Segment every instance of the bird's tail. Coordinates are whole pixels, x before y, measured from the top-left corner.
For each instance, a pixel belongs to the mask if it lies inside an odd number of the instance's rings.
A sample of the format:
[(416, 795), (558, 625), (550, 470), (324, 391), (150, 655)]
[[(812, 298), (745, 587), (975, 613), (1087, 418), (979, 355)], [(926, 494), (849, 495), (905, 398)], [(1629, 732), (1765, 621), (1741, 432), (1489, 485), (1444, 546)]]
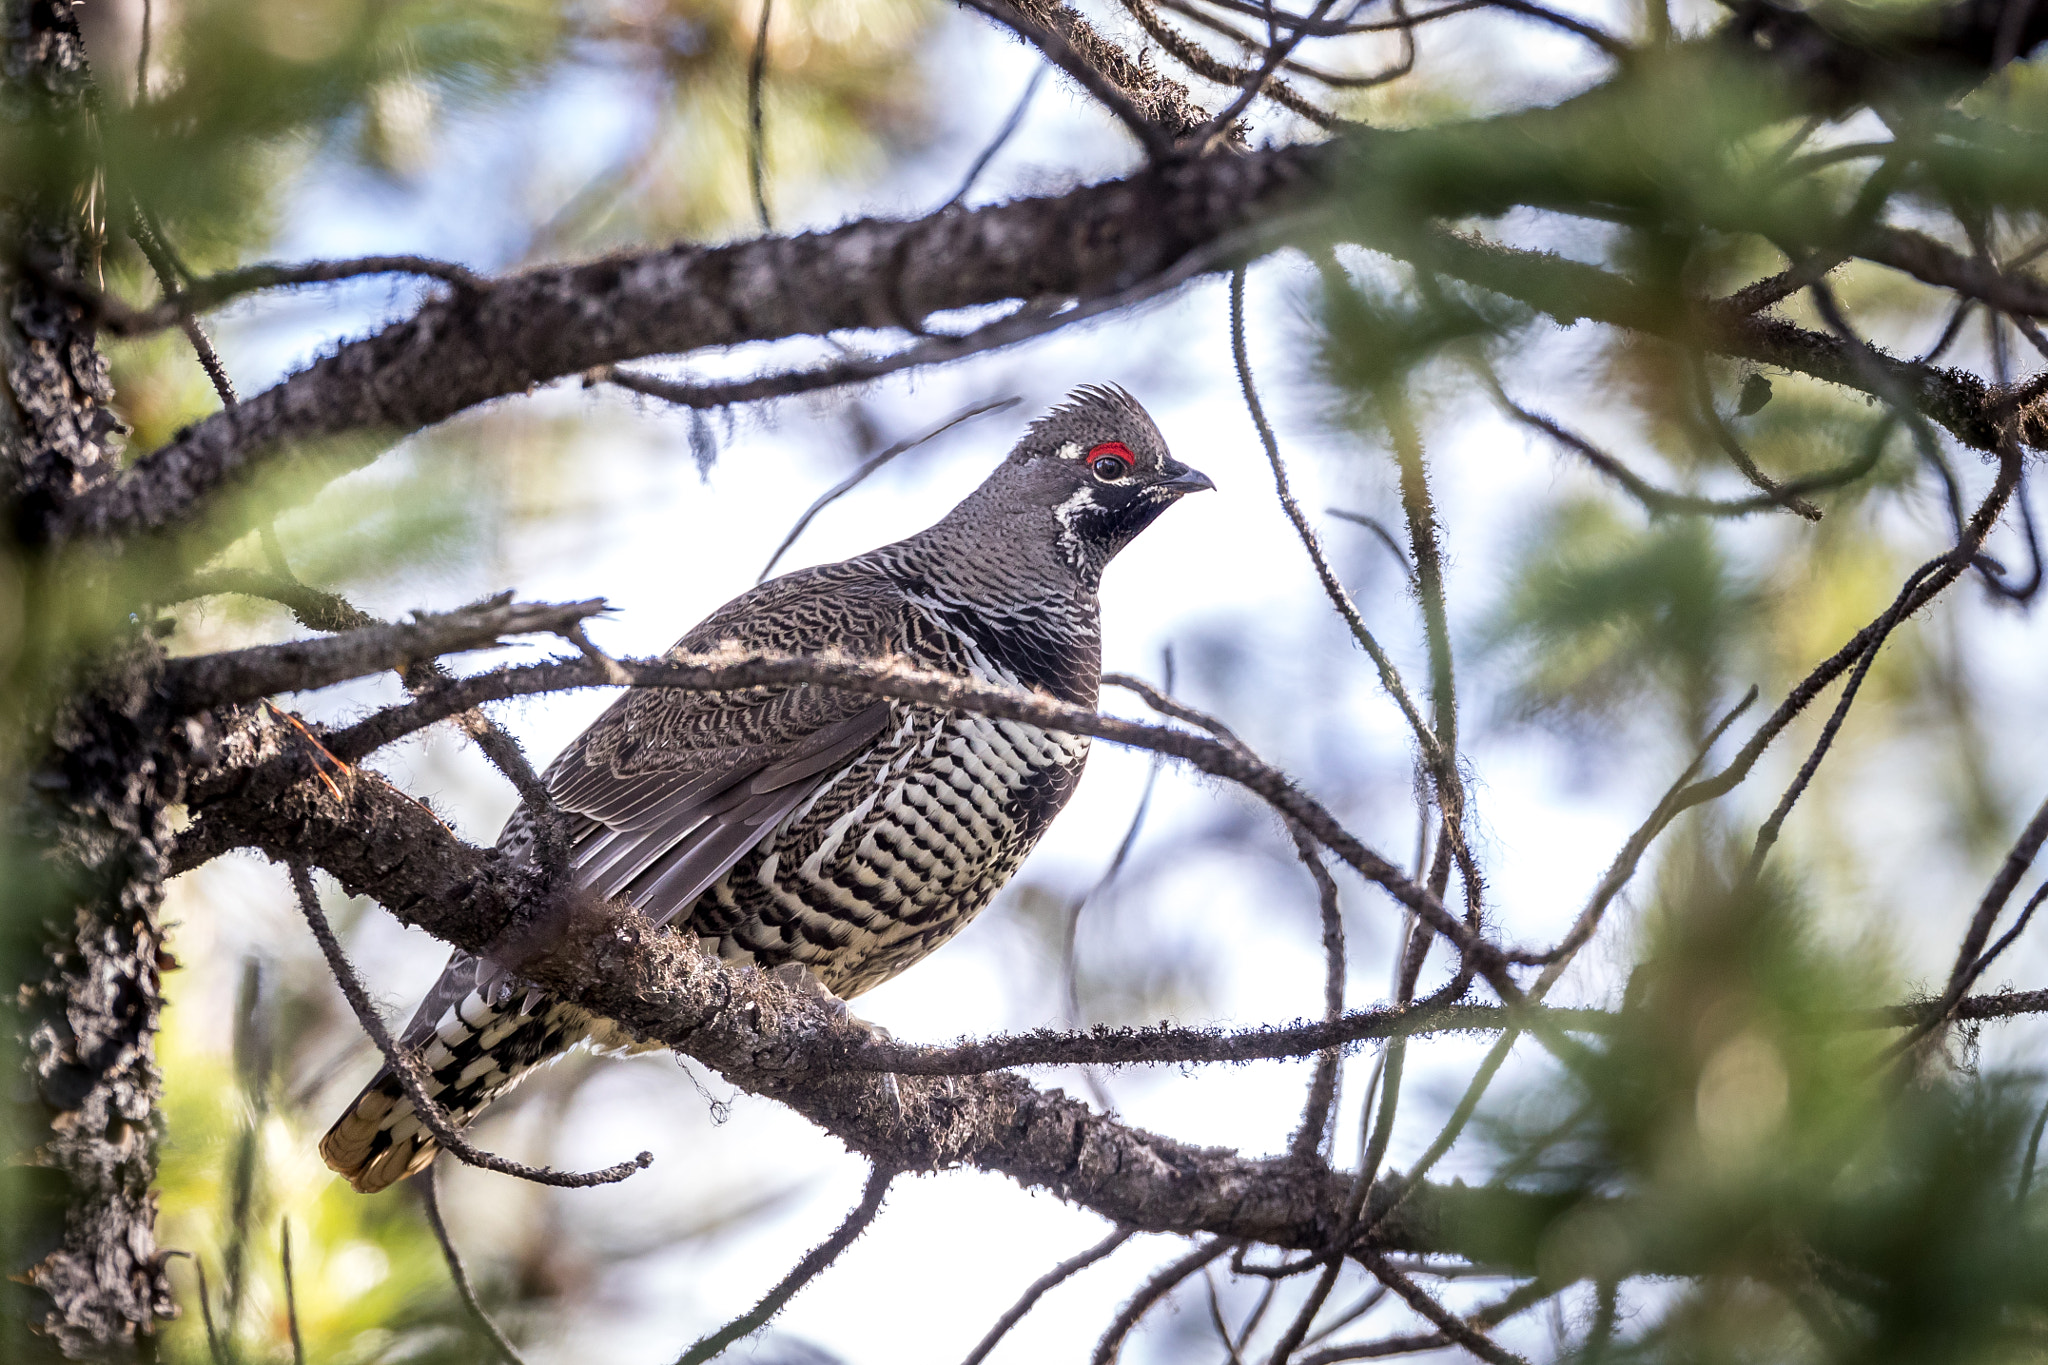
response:
[[(428, 1072), (428, 1091), (458, 1129), (536, 1068), (567, 1051), (590, 1033), (592, 1018), (586, 1011), (532, 991), (516, 991), (496, 1006), (476, 991), (450, 1006), (432, 1028), (408, 1039)], [(388, 1065), (368, 1084), (320, 1142), (320, 1151), (329, 1166), (360, 1192), (374, 1193), (426, 1167), (440, 1145), (421, 1121)]]

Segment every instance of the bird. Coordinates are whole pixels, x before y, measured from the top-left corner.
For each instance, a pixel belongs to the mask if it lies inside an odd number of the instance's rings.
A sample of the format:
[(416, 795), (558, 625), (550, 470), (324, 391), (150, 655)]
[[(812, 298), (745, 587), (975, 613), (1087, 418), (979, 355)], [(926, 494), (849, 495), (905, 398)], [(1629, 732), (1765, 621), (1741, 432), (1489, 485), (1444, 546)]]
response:
[[(774, 972), (841, 1003), (895, 976), (949, 940), (995, 898), (1075, 790), (1089, 750), (1087, 737), (916, 703), (803, 684), (717, 692), (632, 688), (571, 742), (541, 777), (566, 826), (567, 870), (578, 892), (620, 901), (656, 924), (670, 925), (724, 961)], [(1116, 385), (1084, 385), (1032, 422), (993, 473), (925, 531), (849, 559), (787, 573), (741, 594), (684, 635), (666, 658), (728, 650), (893, 659), (987, 684), (1038, 690), (1093, 710), (1100, 686), (1099, 582), (1112, 558), (1183, 495), (1215, 487), (1207, 476), (1173, 458), (1155, 422), (1133, 396)], [(515, 967), (456, 950), (399, 1040), (420, 1062), (428, 1090), (458, 1128), (537, 1068), (582, 1042), (616, 1053), (643, 1047), (616, 1024), (518, 981)], [(375, 1192), (427, 1167), (438, 1147), (386, 1064), (321, 1140), (322, 1157), (359, 1192)], [(537, 818), (524, 806), (508, 820), (497, 847), (513, 859), (536, 857)]]

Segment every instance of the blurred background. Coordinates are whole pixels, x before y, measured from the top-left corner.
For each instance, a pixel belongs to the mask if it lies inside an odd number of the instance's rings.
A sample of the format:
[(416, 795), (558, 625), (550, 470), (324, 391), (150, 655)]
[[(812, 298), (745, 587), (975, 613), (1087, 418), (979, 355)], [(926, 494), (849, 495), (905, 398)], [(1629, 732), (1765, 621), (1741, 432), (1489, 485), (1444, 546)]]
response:
[[(702, 415), (570, 381), (425, 431), (277, 517), (278, 540), (298, 575), (386, 618), (513, 588), (526, 600), (609, 599), (592, 637), (614, 654), (653, 654), (756, 578), (801, 511), (871, 454), (990, 398), (1021, 397), (902, 456), (818, 516), (777, 567), (836, 560), (922, 528), (981, 480), (1034, 413), (1083, 381), (1126, 385), (1219, 493), (1182, 504), (1118, 560), (1104, 584), (1105, 666), (1146, 676), (1220, 717), (1380, 849), (1409, 862), (1419, 840), (1409, 733), (1324, 598), (1283, 514), (1231, 365), (1227, 284), (1219, 277), (1020, 348), (844, 391)], [(1248, 277), (1248, 352), (1303, 502), (1370, 623), (1418, 690), (1428, 665), (1405, 565), (1356, 514), (1402, 533), (1396, 467), (1365, 395), (1393, 365), (1422, 434), (1444, 533), (1473, 837), (1498, 933), (1512, 943), (1552, 942), (1716, 719), (1754, 684), (1768, 705), (1886, 605), (1908, 571), (1950, 543), (1946, 492), (1903, 437), (1887, 443), (1869, 477), (1821, 498), (1826, 520), (1650, 518), (1567, 452), (1499, 414), (1458, 344), (1388, 349), (1421, 308), (1408, 270), (1343, 247), (1337, 277), (1298, 251), (1260, 260)], [(1811, 713), (1733, 796), (1676, 828), (1552, 1000), (1614, 1007), (1634, 972), (1669, 1026), (1602, 1051), (1607, 1069), (1566, 1079), (1538, 1049), (1519, 1050), (1439, 1176), (1660, 1189), (1670, 1236), (1719, 1255), (1715, 1216), (1797, 1203), (1805, 1153), (1874, 1118), (1837, 1046), (1754, 1022), (1938, 991), (1981, 886), (2048, 785), (2048, 681), (2039, 613), (1963, 584), (1897, 633), (1756, 890), (1727, 890), (1752, 835), (1819, 729)], [(493, 273), (645, 243), (754, 235), (745, 128), (756, 0), (514, 0), (376, 5), (363, 0), (88, 0), (79, 8), (107, 99), (143, 89), (210, 131), (149, 190), (195, 274), (246, 262), (416, 252)], [(208, 1360), (194, 1271), (204, 1266), (217, 1331), (236, 1360), (290, 1360), (278, 1251), (288, 1219), (308, 1358), (330, 1362), (483, 1359), (412, 1191), (358, 1197), (321, 1165), (314, 1141), (375, 1064), (274, 868), (239, 854), (174, 883), (161, 1242), (193, 1254), (172, 1269), (187, 1311), (163, 1338), (167, 1360)], [(652, 1149), (653, 1168), (611, 1189), (549, 1190), (442, 1163), (443, 1207), (487, 1304), (532, 1361), (663, 1361), (751, 1304), (857, 1201), (866, 1165), (791, 1113), (667, 1055), (603, 1061), (577, 1055), (493, 1107), (478, 1141), (523, 1161), (584, 1169)], [(1079, 794), (1002, 899), (943, 953), (860, 1000), (857, 1013), (916, 1043), (1073, 1022), (1245, 1025), (1319, 1015), (1323, 969), (1315, 891), (1272, 817), (1229, 787), (1099, 744)], [(775, 0), (766, 35), (764, 201), (779, 232), (941, 205), (1022, 100), (1022, 121), (966, 193), (972, 204), (1125, 174), (1140, 158), (1126, 132), (985, 19), (929, 0)], [(959, 1171), (900, 1178), (867, 1236), (731, 1359), (958, 1362), (1032, 1278), (1110, 1231), (1098, 1218), (989, 1175)], [(1485, 343), (1506, 389), (1674, 488), (1743, 493), (1687, 410), (1683, 360), (1614, 330), (1507, 319)], [(1946, 1069), (1885, 1151), (1926, 1157), (1881, 1241), (1909, 1262), (1939, 1240), (1929, 1220), (2009, 1187), (2043, 1031), (2026, 1019), (1949, 1039)], [(1570, 34), (1492, 14), (1428, 28), (1411, 75), (1340, 99), (1345, 114), (1397, 127), (1546, 103), (1600, 78), (1609, 59)], [(1038, 1074), (1183, 1141), (1276, 1153), (1300, 1117), (1307, 1063)], [(1739, 1273), (1723, 1283), (1630, 1279), (1610, 1315), (1627, 1349), (1705, 1359), (1828, 1356), (1827, 1336)], [(387, 276), (248, 299), (208, 319), (226, 369), (245, 395), (418, 305), (420, 286)], [(1144, 1235), (1049, 1295), (997, 1348), (995, 1361), (1083, 1359), (1122, 1300), (1183, 1243)], [(1863, 450), (1877, 417), (1859, 397), (1774, 373), (1769, 405), (1733, 421), (1762, 465), (1791, 477)], [(444, 728), (372, 760), (473, 842), (490, 843), (516, 797), (474, 749)], [(109, 346), (136, 453), (219, 405), (183, 336)], [(446, 951), (324, 883), (347, 944), (388, 1013), (411, 1010)], [(1265, 1287), (1215, 1266), (1131, 1339), (1127, 1361), (1223, 1359), (1210, 1307), (1241, 1323)], [(1403, 1170), (1433, 1137), (1489, 1040), (1450, 1034), (1414, 1047), (1388, 1166)], [(1880, 343), (1918, 354), (1943, 330), (1945, 298), (1855, 265), (1835, 285)], [(1400, 916), (1381, 893), (1341, 878), (1353, 1008), (1387, 998)], [(225, 596), (180, 607), (175, 651), (217, 650), (301, 633), (280, 609)], [(1501, 1329), (1502, 1343), (1541, 1359), (1572, 1355), (1600, 1306), (1584, 1287)], [(574, 693), (494, 708), (541, 765), (609, 700)], [(1597, 260), (1630, 250), (1622, 230), (1517, 212), (1488, 226), (1503, 238)], [(1958, 1277), (1996, 1261), (2040, 1308), (2039, 1249), (1981, 1227), (1942, 1263)], [(832, 353), (815, 338), (648, 368), (715, 379)], [(1888, 1340), (1968, 1354), (1948, 1315), (1977, 1312), (1951, 1284)], [(392, 678), (291, 699), (306, 716), (342, 721), (404, 696)], [(1346, 1059), (1334, 1152), (1355, 1163), (1372, 1049)], [(1661, 1107), (1709, 1094), (1684, 1172), (1658, 1153)], [(1984, 97), (2020, 123), (2048, 114), (2037, 72), (2015, 66)], [(1949, 363), (2029, 369), (1978, 318), (1956, 336)], [(1399, 55), (1392, 33), (1332, 43), (1318, 58), (1372, 72)], [(2041, 983), (2039, 940), (2022, 940), (1981, 986)], [(133, 249), (108, 252), (107, 284), (133, 300), (154, 288)], [(1250, 112), (1255, 143), (1321, 135), (1263, 102)], [(1571, 10), (1622, 34), (1650, 22), (1627, 4)], [(1082, 7), (1135, 51), (1149, 44), (1122, 9)], [(1443, 1285), (1461, 1308), (1509, 1287), (1479, 1274)], [(1970, 451), (1952, 453), (1964, 493), (1981, 495), (1990, 471)], [(1393, 1300), (1349, 1330), (1416, 1330)], [(2027, 555), (2010, 527), (1989, 548), (2023, 573)], [(1777, 268), (1730, 249), (1730, 282)], [(1715, 366), (1724, 412), (1749, 374)], [(1822, 128), (1815, 146), (1871, 136), (1855, 123)], [(1102, 882), (1149, 789), (1129, 859)], [(1367, 1294), (1354, 1267), (1332, 1305)], [(1681, 31), (1719, 12), (1681, 4)]]

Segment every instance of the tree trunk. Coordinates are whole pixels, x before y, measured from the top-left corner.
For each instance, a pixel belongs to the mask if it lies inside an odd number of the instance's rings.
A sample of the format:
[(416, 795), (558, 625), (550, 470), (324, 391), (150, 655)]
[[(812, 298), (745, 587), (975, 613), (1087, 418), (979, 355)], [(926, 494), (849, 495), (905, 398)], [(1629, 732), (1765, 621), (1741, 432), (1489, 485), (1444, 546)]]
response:
[[(0, 188), (0, 493), (9, 532), (0, 552), (0, 619), (13, 613), (15, 630), (0, 633), (0, 773), (22, 814), (0, 847), (6, 1038), (19, 1079), (8, 1086), (0, 1144), (0, 1248), (7, 1300), (0, 1308), (0, 1356), (12, 1362), (60, 1353), (69, 1358), (136, 1358), (159, 1320), (175, 1311), (154, 1232), (160, 1081), (153, 1050), (160, 1009), (161, 910), (168, 809), (182, 775), (151, 718), (155, 645), (141, 636), (99, 644), (91, 679), (67, 702), (51, 681), (78, 675), (60, 656), (77, 648), (77, 604), (91, 599), (90, 566), (43, 557), (20, 533), (116, 473), (111, 385), (83, 310), (47, 284), (54, 271), (92, 279), (105, 194), (86, 172)], [(0, 0), (0, 136), (46, 148), (90, 146), (93, 95), (83, 45), (70, 7), (47, 0)]]

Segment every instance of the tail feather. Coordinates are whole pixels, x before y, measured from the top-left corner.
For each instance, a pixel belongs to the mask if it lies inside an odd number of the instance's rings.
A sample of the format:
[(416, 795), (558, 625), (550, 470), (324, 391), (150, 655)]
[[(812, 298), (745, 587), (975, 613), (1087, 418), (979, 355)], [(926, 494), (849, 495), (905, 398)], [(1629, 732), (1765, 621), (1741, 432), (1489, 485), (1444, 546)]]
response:
[[(428, 1091), (458, 1130), (537, 1067), (567, 1051), (589, 1034), (592, 1019), (584, 1010), (532, 992), (518, 992), (497, 1006), (475, 992), (451, 1005), (429, 1031), (408, 1039), (429, 1073)], [(320, 1151), (329, 1166), (363, 1193), (374, 1193), (426, 1167), (440, 1145), (426, 1129), (389, 1066), (378, 1073), (321, 1140)]]

